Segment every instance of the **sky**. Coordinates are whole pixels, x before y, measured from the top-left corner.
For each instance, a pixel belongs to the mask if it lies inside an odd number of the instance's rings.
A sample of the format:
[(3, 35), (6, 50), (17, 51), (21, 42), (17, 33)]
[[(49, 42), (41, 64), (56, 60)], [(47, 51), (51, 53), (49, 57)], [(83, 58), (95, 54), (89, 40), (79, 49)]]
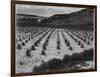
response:
[(84, 9), (86, 8), (82, 8), (68, 7), (64, 7), (54, 6), (50, 6), (36, 5), (30, 5), (20, 4), (16, 4), (16, 13), (19, 14), (25, 14), (36, 15), (45, 17), (49, 17), (55, 14), (68, 14), (74, 12), (79, 11), (83, 9)]

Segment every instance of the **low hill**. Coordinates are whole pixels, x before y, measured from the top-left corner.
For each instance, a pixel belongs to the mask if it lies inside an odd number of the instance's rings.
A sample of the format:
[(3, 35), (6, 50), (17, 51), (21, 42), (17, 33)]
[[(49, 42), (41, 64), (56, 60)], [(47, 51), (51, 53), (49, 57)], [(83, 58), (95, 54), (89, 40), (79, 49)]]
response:
[(29, 15), (21, 14), (17, 14), (17, 25), (20, 26), (27, 26), (42, 27), (48, 27), (53, 28), (51, 27), (56, 28), (64, 28), (79, 29), (83, 29), (92, 30), (93, 28), (93, 13), (94, 15), (93, 11), (94, 13), (93, 9), (83, 9), (83, 10), (76, 12), (75, 12), (68, 14), (56, 14), (52, 16), (47, 18), (48, 17), (42, 17), (34, 15)]
[(83, 10), (76, 12), (74, 12), (70, 14), (57, 14), (52, 16), (46, 20), (44, 21), (48, 23), (47, 24), (51, 27), (62, 27), (67, 28), (65, 27), (69, 28), (73, 28), (76, 29), (74, 28), (78, 29), (76, 28), (81, 29), (93, 29), (93, 9), (83, 9)]

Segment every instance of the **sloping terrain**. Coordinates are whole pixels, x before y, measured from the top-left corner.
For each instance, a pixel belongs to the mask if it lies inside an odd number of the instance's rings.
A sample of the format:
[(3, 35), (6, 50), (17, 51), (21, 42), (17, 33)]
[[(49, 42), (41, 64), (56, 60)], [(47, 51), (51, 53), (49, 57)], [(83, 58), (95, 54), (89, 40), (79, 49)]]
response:
[(45, 23), (48, 24), (48, 27), (54, 27), (57, 28), (55, 27), (62, 28), (66, 28), (79, 29), (83, 29), (92, 30), (93, 28), (93, 16), (94, 12), (93, 14), (93, 9), (83, 9), (83, 10), (76, 12), (74, 12), (70, 14), (57, 14), (52, 16), (47, 19), (44, 20)]
[(38, 27), (42, 27), (57, 28), (63, 28), (78, 29), (83, 29), (92, 30), (93, 28), (93, 13), (94, 15), (93, 11), (95, 10), (91, 9), (83, 9), (83, 10), (76, 12), (74, 12), (70, 14), (56, 14), (50, 17), (42, 17), (34, 15), (29, 15), (21, 14), (17, 14), (17, 18), (18, 16), (17, 21), (17, 25), (20, 26), (29, 26)]

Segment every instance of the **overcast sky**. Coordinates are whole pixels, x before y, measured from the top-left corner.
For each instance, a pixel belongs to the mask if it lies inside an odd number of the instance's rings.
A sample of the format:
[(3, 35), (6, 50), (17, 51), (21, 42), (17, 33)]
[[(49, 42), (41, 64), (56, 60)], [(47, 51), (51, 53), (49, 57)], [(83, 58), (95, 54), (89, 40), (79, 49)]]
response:
[(35, 5), (28, 5), (20, 4), (16, 4), (16, 13), (19, 14), (17, 13), (24, 14), (28, 14), (35, 15), (48, 17), (53, 15), (56, 14), (66, 14), (70, 13), (84, 9), (86, 8), (81, 8), (67, 7), (63, 7), (53, 6), (49, 6)]

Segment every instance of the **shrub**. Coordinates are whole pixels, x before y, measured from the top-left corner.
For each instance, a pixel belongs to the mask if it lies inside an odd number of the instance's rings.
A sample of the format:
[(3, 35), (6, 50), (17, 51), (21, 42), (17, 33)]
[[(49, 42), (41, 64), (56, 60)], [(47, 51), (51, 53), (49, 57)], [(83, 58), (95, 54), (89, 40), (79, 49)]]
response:
[(65, 41), (66, 44), (68, 42), (66, 38)]
[(21, 37), (19, 40), (20, 41), (22, 41)]
[(60, 52), (57, 53), (60, 54)]
[(75, 42), (77, 42), (77, 39), (75, 39)]
[(73, 50), (73, 48), (71, 47), (69, 47), (69, 50)]
[(24, 41), (27, 43), (28, 43), (28, 40)]
[(54, 58), (54, 59), (51, 60), (47, 62), (47, 63), (49, 70), (54, 70), (63, 69), (64, 68), (64, 64), (62, 60)]
[(67, 42), (67, 46), (70, 46), (70, 44), (71, 43)]
[(22, 45), (25, 46), (25, 42), (22, 42)]
[(39, 66), (37, 67), (36, 65), (33, 69), (33, 72), (46, 72), (48, 69), (48, 67), (46, 63), (44, 63)]
[(32, 71), (35, 72), (41, 72), (41, 71), (40, 67), (35, 66)]
[(33, 37), (30, 38), (33, 39)]
[(46, 55), (45, 50), (42, 50), (41, 55)]
[(46, 44), (44, 44), (43, 47), (44, 50), (46, 50)]
[(25, 64), (21, 61), (18, 63), (21, 65)]
[(23, 41), (25, 39), (23, 36)]
[(82, 42), (78, 41), (78, 45), (82, 44), (80, 43)]
[(22, 46), (19, 44), (17, 44), (17, 49), (22, 49)]
[(93, 41), (93, 37), (91, 37), (91, 41)]
[(56, 49), (60, 49), (60, 45), (59, 47), (58, 45)]
[(30, 41), (30, 38), (27, 39)]
[(78, 61), (82, 61), (82, 57), (80, 53), (73, 53), (72, 56), (72, 61), (77, 62)]
[(38, 46), (38, 42), (36, 42), (35, 41), (34, 46)]
[(84, 48), (84, 46), (85, 45), (81, 44), (81, 48)]
[(90, 39), (90, 37), (87, 38)]
[(84, 37), (83, 41), (86, 42), (86, 39)]
[(31, 50), (27, 49), (26, 51), (26, 55), (27, 57), (31, 57)]
[(31, 50), (35, 50), (35, 48), (32, 44), (31, 49)]
[(63, 61), (66, 65), (67, 64), (71, 61), (72, 57), (71, 56), (66, 54), (63, 59)]
[(47, 63), (42, 63), (40, 66), (41, 71), (47, 71), (48, 70), (48, 66)]
[(57, 41), (57, 49), (60, 49), (60, 41)]
[(88, 40), (87, 44), (90, 45), (90, 42)]
[(84, 50), (81, 54), (83, 58), (84, 62), (85, 61), (93, 60), (93, 49), (88, 49), (90, 50)]

